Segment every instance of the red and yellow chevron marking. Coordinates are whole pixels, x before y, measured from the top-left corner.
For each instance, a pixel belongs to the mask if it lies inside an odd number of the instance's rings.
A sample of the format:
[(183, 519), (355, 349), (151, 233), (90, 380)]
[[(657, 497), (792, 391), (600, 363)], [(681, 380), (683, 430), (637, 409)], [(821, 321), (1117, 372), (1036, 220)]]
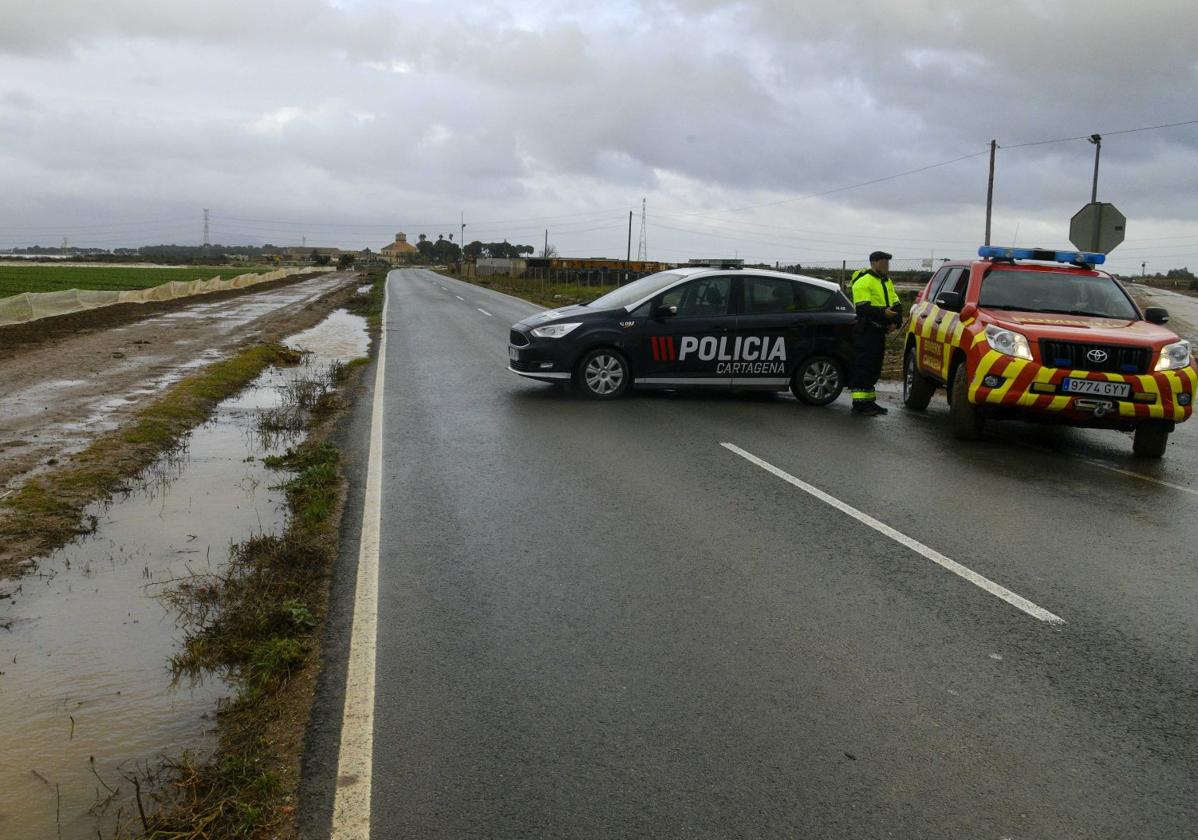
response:
[[(1119, 416), (1131, 419), (1159, 419), (1180, 422), (1189, 418), (1193, 411), (1192, 401), (1198, 392), (1198, 372), (1193, 365), (1178, 371), (1169, 371), (1143, 375), (1129, 375), (1045, 367), (1030, 361), (1009, 357), (990, 349), (976, 347), (971, 355), (973, 374), (969, 389), (970, 403), (1015, 407), (1037, 412), (1058, 413), (1072, 409), (1075, 394), (1039, 394), (1031, 390), (1032, 384), (1051, 384), (1058, 391), (1065, 378), (1131, 383), (1132, 400), (1111, 400), (1117, 408)], [(1004, 383), (996, 388), (987, 388), (982, 383), (983, 378), (990, 374), (1004, 377)], [(1137, 394), (1149, 394), (1155, 399), (1151, 402), (1139, 402), (1134, 399)], [(1176, 398), (1183, 393), (1190, 395), (1191, 405), (1182, 405)]]

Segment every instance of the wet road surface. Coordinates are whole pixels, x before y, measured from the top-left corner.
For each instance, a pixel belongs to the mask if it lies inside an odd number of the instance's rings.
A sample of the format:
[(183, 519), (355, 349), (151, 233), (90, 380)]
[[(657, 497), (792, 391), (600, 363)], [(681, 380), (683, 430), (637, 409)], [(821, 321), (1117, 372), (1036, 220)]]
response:
[[(1198, 521), (1198, 429), (1182, 426), (1161, 463), (1135, 460), (1128, 435), (999, 424), (977, 445), (952, 442), (941, 398), (922, 416), (897, 407), (882, 420), (849, 416), (847, 398), (826, 409), (806, 408), (788, 396), (642, 394), (605, 405), (583, 401), (506, 372), (507, 328), (536, 307), (493, 292), (413, 269), (391, 274), (386, 369), (372, 797), (372, 837), (615, 837), (1180, 838), (1198, 835)], [(942, 558), (1064, 621), (1044, 621), (934, 559)]]

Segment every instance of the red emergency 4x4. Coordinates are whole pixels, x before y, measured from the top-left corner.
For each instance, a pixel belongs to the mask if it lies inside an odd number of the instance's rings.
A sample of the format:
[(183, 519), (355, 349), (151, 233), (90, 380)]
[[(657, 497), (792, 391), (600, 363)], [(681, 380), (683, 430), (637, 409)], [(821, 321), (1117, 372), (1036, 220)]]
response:
[(1175, 424), (1191, 417), (1198, 378), (1189, 343), (1164, 326), (1169, 316), (1163, 308), (1140, 309), (1116, 278), (1093, 268), (1105, 260), (1102, 254), (982, 247), (977, 261), (948, 263), (937, 272), (912, 307), (905, 343), (903, 399), (908, 408), (924, 410), (938, 385), (947, 388), (953, 432), (959, 439), (978, 436), (986, 419), (1009, 417), (1135, 431), (1133, 451), (1140, 456), (1161, 457)]

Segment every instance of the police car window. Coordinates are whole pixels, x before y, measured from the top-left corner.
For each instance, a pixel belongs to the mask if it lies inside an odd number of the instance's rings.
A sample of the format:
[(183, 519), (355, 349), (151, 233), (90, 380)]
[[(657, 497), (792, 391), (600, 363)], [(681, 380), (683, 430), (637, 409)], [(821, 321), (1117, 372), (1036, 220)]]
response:
[(802, 304), (801, 291), (796, 283), (787, 279), (749, 275), (742, 278), (744, 293), (744, 315), (784, 313), (800, 311)]
[(813, 311), (826, 309), (837, 294), (836, 290), (799, 282), (795, 284), (799, 291), (800, 301), (800, 309), (806, 311)]
[(724, 276), (718, 276), (698, 279), (671, 289), (664, 293), (661, 300), (661, 306), (677, 306), (677, 318), (718, 316), (728, 314), (731, 288), (731, 278)]

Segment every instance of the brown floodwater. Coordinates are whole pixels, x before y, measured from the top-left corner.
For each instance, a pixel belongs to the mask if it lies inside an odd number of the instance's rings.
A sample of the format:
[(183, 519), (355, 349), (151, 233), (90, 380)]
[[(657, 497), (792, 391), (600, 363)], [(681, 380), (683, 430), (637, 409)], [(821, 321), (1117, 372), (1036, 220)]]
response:
[(213, 746), (214, 715), (219, 700), (231, 691), (218, 674), (172, 686), (169, 659), (178, 649), (185, 630), (159, 594), (189, 575), (222, 570), (231, 546), (255, 534), (277, 532), (285, 525), (284, 499), (277, 487), (284, 475), (263, 468), (260, 459), (296, 443), (295, 437), (265, 440), (255, 431), (260, 412), (279, 406), (288, 383), (366, 353), (368, 342), (363, 319), (340, 310), (287, 343), (311, 351), (301, 368), (269, 370), (239, 395), (221, 404), (212, 420), (189, 435), (185, 450), (160, 460), (116, 499), (87, 511), (98, 520), (96, 531), (40, 561), (36, 574), (0, 583), (0, 616), (0, 838), (91, 838), (109, 836), (120, 809), (126, 819), (136, 812), (129, 777), (187, 749), (201, 753)]

